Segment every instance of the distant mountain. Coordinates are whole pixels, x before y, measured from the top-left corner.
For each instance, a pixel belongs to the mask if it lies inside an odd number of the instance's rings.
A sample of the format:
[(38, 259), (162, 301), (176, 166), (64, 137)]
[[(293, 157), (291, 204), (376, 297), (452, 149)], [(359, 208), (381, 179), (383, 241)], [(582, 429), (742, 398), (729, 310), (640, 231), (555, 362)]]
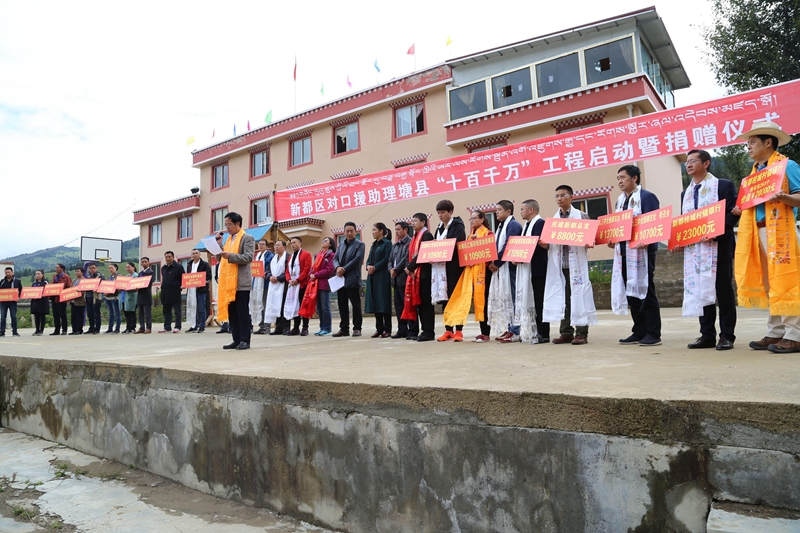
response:
[[(21, 277), (32, 274), (37, 269), (43, 269), (48, 272), (53, 271), (56, 263), (62, 263), (70, 270), (82, 264), (80, 260), (80, 248), (59, 246), (6, 258), (1, 261), (13, 262), (17, 273)], [(139, 237), (123, 242), (122, 251), (123, 261), (132, 260), (136, 262), (139, 254)]]

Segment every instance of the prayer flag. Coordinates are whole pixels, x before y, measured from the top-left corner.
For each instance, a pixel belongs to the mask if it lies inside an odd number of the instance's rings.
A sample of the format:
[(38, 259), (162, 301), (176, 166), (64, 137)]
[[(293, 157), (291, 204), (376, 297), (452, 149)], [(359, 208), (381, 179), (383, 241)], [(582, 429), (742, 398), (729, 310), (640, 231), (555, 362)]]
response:
[(378, 73), (380, 73), (380, 69), (378, 65), (378, 62), (377, 57), (374, 63), (374, 67)]
[(236, 127), (234, 123), (233, 130), (233, 136), (235, 137), (237, 135), (236, 131)]
[(247, 131), (250, 131), (251, 130), (250, 125), (249, 119), (248, 118), (247, 125)]
[(450, 35), (449, 34), (446, 42), (446, 46), (450, 46), (448, 45), (452, 44), (452, 39)]
[(415, 55), (415, 44), (411, 44), (413, 45), (408, 49), (407, 54), (408, 55)]
[(350, 80), (349, 79), (349, 74), (346, 81), (349, 88), (352, 88), (352, 84)]
[(266, 124), (270, 124), (272, 121), (272, 110), (270, 110), (267, 114), (265, 118), (265, 122)]
[(322, 82), (320, 91), (322, 96), (324, 96), (325, 92), (324, 94), (324, 82), (323, 84)]
[(212, 130), (212, 134), (211, 138), (213, 139), (215, 135), (215, 130), (216, 129)]
[(188, 146), (192, 145), (195, 141), (195, 137), (194, 135), (190, 137), (189, 137), (187, 141), (187, 146)]
[(295, 55), (295, 60), (293, 76), (295, 82), (296, 81), (297, 67), (297, 59)]

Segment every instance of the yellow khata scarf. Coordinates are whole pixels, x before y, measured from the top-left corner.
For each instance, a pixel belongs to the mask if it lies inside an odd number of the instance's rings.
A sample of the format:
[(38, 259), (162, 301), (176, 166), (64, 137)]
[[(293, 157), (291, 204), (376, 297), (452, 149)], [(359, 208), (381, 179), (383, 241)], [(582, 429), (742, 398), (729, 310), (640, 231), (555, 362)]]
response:
[[(220, 322), (228, 321), (228, 304), (234, 301), (238, 285), (238, 264), (230, 263), (226, 258), (221, 258), (218, 277), (219, 281), (218, 288), (217, 319)], [(236, 234), (229, 237), (222, 250), (229, 253), (238, 253), (239, 248), (244, 231), (240, 229)]]
[[(797, 266), (800, 255), (796, 234), (794, 210), (782, 201), (766, 202), (767, 265), (769, 285), (769, 294), (767, 295), (764, 286), (755, 206), (747, 210), (741, 216), (735, 255), (735, 277), (738, 288), (738, 304), (745, 307), (769, 308), (770, 315), (800, 316), (800, 271)], [(787, 158), (775, 151), (768, 160), (767, 167)], [(784, 178), (782, 188), (784, 192), (789, 193), (788, 178)], [(757, 171), (754, 164), (751, 174)]]
[[(443, 313), (443, 321), (446, 326), (464, 325), (470, 309), (471, 304), (474, 299), (475, 321), (485, 321), (485, 286), (486, 262), (465, 267)], [(474, 234), (476, 238), (482, 238), (491, 232), (484, 226), (480, 226)]]

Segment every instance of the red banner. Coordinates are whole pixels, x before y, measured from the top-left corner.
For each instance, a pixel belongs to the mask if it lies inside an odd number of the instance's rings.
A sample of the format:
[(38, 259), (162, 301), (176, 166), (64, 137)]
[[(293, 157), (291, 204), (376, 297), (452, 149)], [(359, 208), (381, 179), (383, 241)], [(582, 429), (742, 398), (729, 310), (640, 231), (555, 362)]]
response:
[(40, 286), (36, 287), (23, 287), (21, 295), (20, 294), (20, 299), (41, 299), (44, 291), (45, 286)]
[(128, 290), (135, 290), (148, 288), (152, 276), (146, 276), (142, 277), (139, 277), (131, 279), (128, 285)]
[(100, 282), (98, 287), (97, 292), (105, 294), (111, 294), (116, 292), (116, 280), (104, 280)]
[(598, 220), (562, 218), (546, 218), (540, 241), (550, 244), (577, 246), (591, 245), (595, 242), (595, 238), (599, 224)]
[(712, 238), (724, 234), (725, 230), (725, 201), (721, 200), (713, 204), (673, 218), (668, 248), (672, 250), (680, 246), (685, 246), (699, 242), (705, 237)]
[(96, 291), (101, 281), (104, 281), (99, 278), (82, 278), (77, 286), (77, 290), (85, 292), (92, 291)]
[(482, 238), (468, 239), (457, 244), (459, 257), (459, 264), (463, 267), (493, 261), (498, 258), (496, 246), (495, 235), (488, 235)]
[(596, 244), (600, 244), (615, 243), (629, 241), (632, 235), (633, 215), (633, 209), (627, 210), (598, 217), (599, 224), (596, 239)]
[(252, 277), (264, 277), (264, 261), (251, 261), (251, 273)]
[(73, 288), (64, 289), (61, 293), (59, 297), (59, 301), (63, 303), (80, 297), (82, 296), (82, 292), (73, 287)]
[(44, 287), (43, 294), (44, 297), (55, 297), (59, 296), (64, 288), (62, 284), (50, 284)]
[(508, 239), (502, 260), (517, 263), (523, 263), (530, 262), (532, 258), (539, 240), (539, 236), (511, 236)]
[(671, 206), (654, 211), (648, 212), (633, 218), (633, 222), (632, 237), (629, 242), (629, 247), (633, 248), (641, 244), (650, 244), (669, 239), (671, 230), (672, 206)]
[(0, 302), (14, 302), (18, 301), (19, 297), (19, 290), (12, 288), (10, 289), (0, 289)]
[(127, 276), (118, 276), (115, 280), (115, 288), (121, 290), (128, 290), (130, 282), (134, 278)]
[(739, 143), (737, 136), (751, 129), (754, 121), (769, 119), (777, 121), (788, 134), (800, 131), (800, 109), (795, 105), (800, 99), (800, 79), (765, 88), (738, 94), (705, 103), (662, 111), (476, 153), (354, 177), (275, 192), (276, 219), (283, 221), (443, 194), (595, 168), (624, 165), (638, 161), (685, 153), (694, 148), (708, 149)]
[(422, 242), (418, 254), (417, 263), (424, 263), (445, 262), (451, 259), (455, 248), (456, 238), (451, 239), (437, 240)]
[(736, 204), (742, 211), (765, 202), (772, 196), (781, 189), (787, 166), (788, 160), (784, 159), (749, 176), (742, 179)]
[(204, 287), (206, 284), (206, 272), (197, 272), (195, 273), (184, 273), (182, 276), (182, 281), (181, 288), (191, 288)]

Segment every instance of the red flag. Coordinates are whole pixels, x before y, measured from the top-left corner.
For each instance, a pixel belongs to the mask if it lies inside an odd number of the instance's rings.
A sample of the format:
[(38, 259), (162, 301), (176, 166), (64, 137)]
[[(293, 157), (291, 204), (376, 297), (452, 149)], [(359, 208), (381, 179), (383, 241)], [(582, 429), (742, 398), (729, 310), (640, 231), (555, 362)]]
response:
[(413, 45), (408, 49), (407, 54), (408, 55), (415, 55), (415, 44), (411, 44)]
[(251, 128), (250, 127), (249, 119), (248, 118), (247, 125), (247, 129), (249, 132)]
[(296, 81), (297, 67), (297, 60), (295, 56), (295, 62), (293, 75), (294, 81)]
[(211, 138), (214, 138), (215, 134), (215, 130), (216, 129), (212, 130), (212, 134)]

